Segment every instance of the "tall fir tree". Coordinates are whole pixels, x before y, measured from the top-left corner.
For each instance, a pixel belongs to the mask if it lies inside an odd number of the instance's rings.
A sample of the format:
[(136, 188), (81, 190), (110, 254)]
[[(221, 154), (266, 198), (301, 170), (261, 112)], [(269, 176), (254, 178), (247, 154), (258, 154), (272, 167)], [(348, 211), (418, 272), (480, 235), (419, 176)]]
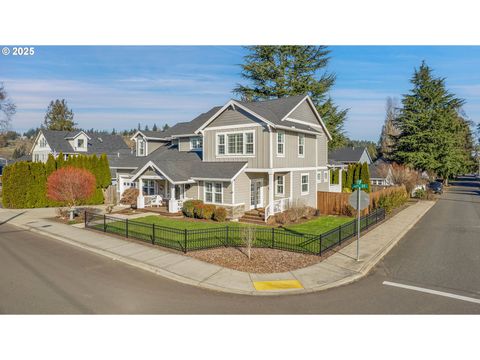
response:
[(46, 176), (50, 175), (52, 172), (56, 170), (56, 161), (53, 155), (49, 153), (48, 158), (46, 164), (45, 163), (46, 169)]
[(245, 56), (242, 68), (242, 76), (252, 84), (244, 85), (238, 84), (233, 93), (239, 95), (243, 100), (252, 101), (265, 100), (297, 95), (308, 94), (311, 98), (317, 110), (324, 121), (332, 137), (328, 145), (331, 149), (344, 146), (346, 142), (343, 127), (348, 110), (339, 108), (330, 97), (329, 93), (334, 85), (336, 78), (335, 74), (324, 71), (330, 60), (330, 51), (324, 46), (250, 46), (246, 49), (250, 52)]
[(158, 131), (158, 128), (155, 122), (152, 128), (152, 131)]
[(385, 159), (392, 159), (393, 153), (395, 142), (395, 137), (399, 135), (399, 130), (395, 127), (395, 122), (399, 114), (400, 109), (396, 99), (388, 97), (386, 101), (386, 115), (384, 125), (382, 126), (382, 130), (378, 145), (378, 153), (379, 157), (383, 157)]
[(74, 114), (72, 110), (68, 108), (67, 103), (64, 99), (60, 100), (58, 99), (54, 101), (51, 101), (49, 105), (45, 116), (44, 123), (44, 127), (49, 130), (59, 130), (70, 131), (74, 130), (76, 123), (73, 122)]
[(396, 139), (394, 159), (418, 169), (434, 172), (448, 181), (449, 176), (458, 174), (460, 168), (464, 165), (465, 155), (464, 142), (460, 139), (463, 135), (458, 117), (464, 100), (457, 97), (446, 89), (444, 78), (434, 77), (431, 69), (423, 61), (420, 68), (416, 69), (411, 80), (413, 87), (409, 93), (402, 98), (403, 107), (395, 122), (400, 132)]

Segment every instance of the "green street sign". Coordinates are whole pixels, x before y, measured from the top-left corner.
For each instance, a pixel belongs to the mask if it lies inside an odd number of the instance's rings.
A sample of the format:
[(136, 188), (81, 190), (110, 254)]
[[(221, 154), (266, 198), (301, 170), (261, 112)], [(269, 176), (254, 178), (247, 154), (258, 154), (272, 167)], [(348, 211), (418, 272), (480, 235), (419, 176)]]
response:
[(357, 180), (355, 184), (352, 185), (352, 189), (366, 189), (368, 188), (368, 184), (364, 184), (363, 185), (362, 180)]

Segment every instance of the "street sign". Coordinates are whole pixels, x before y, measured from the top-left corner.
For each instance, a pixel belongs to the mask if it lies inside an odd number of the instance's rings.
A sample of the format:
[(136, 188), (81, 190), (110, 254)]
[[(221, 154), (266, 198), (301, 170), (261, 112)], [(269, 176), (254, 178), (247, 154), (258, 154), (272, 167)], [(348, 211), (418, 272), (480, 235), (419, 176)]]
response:
[(359, 190), (355, 190), (349, 197), (349, 203), (354, 209), (358, 209), (358, 192), (360, 191), (360, 199), (359, 203), (360, 207), (360, 211), (366, 209), (369, 205), (369, 196), (366, 192)]
[(368, 188), (368, 184), (366, 184), (362, 183), (362, 180), (357, 180), (355, 184), (352, 185), (352, 189), (366, 189)]

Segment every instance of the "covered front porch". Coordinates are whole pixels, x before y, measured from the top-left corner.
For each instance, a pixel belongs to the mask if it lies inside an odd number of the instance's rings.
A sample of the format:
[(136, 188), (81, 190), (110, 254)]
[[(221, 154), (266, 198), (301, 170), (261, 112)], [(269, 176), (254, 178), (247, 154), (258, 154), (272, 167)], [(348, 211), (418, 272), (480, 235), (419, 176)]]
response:
[(149, 207), (165, 207), (169, 213), (176, 213), (181, 211), (184, 201), (189, 199), (187, 193), (193, 185), (188, 183), (176, 184), (161, 176), (157, 175), (141, 175), (138, 179), (139, 194), (137, 198), (137, 208), (141, 209)]

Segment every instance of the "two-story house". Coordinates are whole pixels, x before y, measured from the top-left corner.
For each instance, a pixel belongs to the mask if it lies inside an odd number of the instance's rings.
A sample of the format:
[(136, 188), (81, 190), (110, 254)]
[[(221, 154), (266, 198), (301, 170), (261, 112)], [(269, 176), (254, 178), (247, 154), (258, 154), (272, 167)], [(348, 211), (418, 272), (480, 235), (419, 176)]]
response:
[(128, 146), (120, 135), (115, 135), (96, 133), (88, 133), (81, 130), (71, 131), (65, 131), (47, 130), (43, 129), (38, 132), (30, 153), (31, 157), (31, 161), (38, 162), (46, 162), (50, 153), (55, 157), (61, 152), (65, 158), (72, 155), (86, 154), (90, 155), (95, 154), (99, 155), (104, 154), (111, 155), (120, 152), (130, 152)]
[(213, 108), (189, 122), (179, 123), (165, 132), (139, 131), (132, 137), (136, 145), (135, 155), (121, 154), (110, 158), (110, 166), (116, 173), (120, 195), (127, 187), (137, 186), (141, 190), (137, 203), (140, 208), (148, 205), (153, 197), (159, 195), (168, 202), (169, 212), (178, 212), (184, 199), (199, 199), (205, 202), (225, 207), (232, 218), (238, 218), (246, 211), (253, 209), (264, 209), (266, 218), (285, 209), (295, 203), (316, 207), (317, 190), (328, 191), (330, 178), (327, 165), (328, 145), (331, 136), (309, 97), (304, 95), (257, 102), (247, 102), (231, 100), (224, 105)]

